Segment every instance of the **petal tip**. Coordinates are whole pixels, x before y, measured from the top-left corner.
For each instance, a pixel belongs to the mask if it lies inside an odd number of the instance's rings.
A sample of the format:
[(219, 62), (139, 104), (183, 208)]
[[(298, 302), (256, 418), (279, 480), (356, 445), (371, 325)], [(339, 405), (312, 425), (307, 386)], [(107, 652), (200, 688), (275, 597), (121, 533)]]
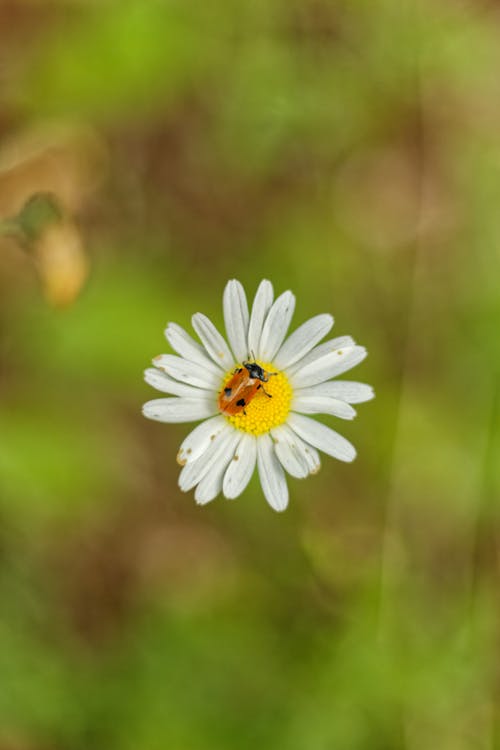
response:
[(141, 410), (142, 415), (147, 418), (154, 418), (151, 414), (152, 404), (154, 404), (154, 401), (149, 401), (142, 405)]
[(287, 509), (288, 505), (282, 507), (278, 507), (272, 506), (272, 508), (273, 510), (278, 513), (282, 513)]

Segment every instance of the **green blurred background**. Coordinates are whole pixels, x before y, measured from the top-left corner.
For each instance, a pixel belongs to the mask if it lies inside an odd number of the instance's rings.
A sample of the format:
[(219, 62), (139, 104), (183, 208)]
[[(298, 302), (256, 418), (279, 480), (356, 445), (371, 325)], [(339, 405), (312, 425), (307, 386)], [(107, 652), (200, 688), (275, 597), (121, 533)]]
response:
[[(490, 750), (500, 747), (499, 595), (500, 131), (500, 5), (493, 0), (216, 0), (206, 4), (192, 0), (0, 0), (0, 317), (0, 750), (254, 750)], [(204, 509), (177, 489), (176, 450), (190, 426), (146, 422), (139, 407), (156, 394), (141, 381), (152, 356), (168, 350), (161, 332), (169, 319), (188, 327), (192, 312), (203, 311), (221, 325), (221, 290), (235, 276), (252, 295), (261, 277), (298, 294), (295, 325), (322, 311), (336, 315), (336, 335), (352, 334), (371, 354), (351, 377), (375, 385), (377, 399), (360, 407), (356, 422), (333, 424), (358, 447), (358, 460), (349, 466), (325, 458), (321, 474), (304, 482), (290, 479), (291, 503), (285, 515), (268, 509), (256, 480), (236, 503), (220, 498)], [(12, 220), (37, 193), (51, 193), (59, 218), (28, 236), (11, 231)]]

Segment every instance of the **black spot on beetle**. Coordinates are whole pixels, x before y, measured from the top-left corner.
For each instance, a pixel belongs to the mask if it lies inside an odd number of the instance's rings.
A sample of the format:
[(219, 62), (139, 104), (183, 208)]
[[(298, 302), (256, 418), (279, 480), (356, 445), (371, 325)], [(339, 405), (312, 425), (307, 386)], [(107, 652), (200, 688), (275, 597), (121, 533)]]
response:
[(236, 403), (237, 406), (241, 406), (242, 407), (246, 405), (245, 399), (241, 398)]
[(262, 389), (260, 388), (262, 387), (260, 383), (258, 386), (257, 384), (257, 390)]
[(224, 392), (227, 397), (229, 397), (231, 395), (232, 391), (232, 389), (227, 387), (228, 388), (224, 388)]

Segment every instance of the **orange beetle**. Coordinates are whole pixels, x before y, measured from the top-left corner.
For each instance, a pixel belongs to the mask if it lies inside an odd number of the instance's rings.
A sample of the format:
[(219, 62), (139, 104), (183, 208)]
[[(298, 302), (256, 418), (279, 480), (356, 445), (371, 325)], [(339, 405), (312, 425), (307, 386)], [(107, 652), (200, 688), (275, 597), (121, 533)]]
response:
[(230, 416), (241, 413), (245, 414), (245, 407), (250, 403), (261, 389), (268, 398), (272, 398), (272, 394), (267, 393), (262, 384), (269, 381), (269, 377), (278, 374), (268, 372), (255, 362), (242, 362), (243, 366), (235, 370), (232, 377), (220, 392), (218, 399), (218, 405), (221, 413)]

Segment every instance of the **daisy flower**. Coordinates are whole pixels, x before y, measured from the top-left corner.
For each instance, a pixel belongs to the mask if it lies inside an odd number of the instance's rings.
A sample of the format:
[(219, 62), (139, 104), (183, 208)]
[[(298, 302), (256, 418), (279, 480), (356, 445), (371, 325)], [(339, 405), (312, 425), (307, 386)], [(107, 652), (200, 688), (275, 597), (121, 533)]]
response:
[(176, 460), (182, 467), (179, 478), (180, 489), (186, 492), (194, 488), (197, 504), (207, 504), (221, 492), (227, 498), (237, 498), (247, 486), (256, 466), (265, 498), (275, 511), (283, 511), (288, 503), (287, 473), (296, 478), (304, 478), (320, 469), (319, 450), (344, 462), (351, 462), (357, 453), (350, 442), (329, 427), (305, 415), (324, 414), (350, 420), (357, 414), (351, 404), (370, 400), (375, 395), (369, 385), (351, 381), (331, 380), (362, 362), (367, 353), (364, 347), (356, 345), (351, 337), (343, 336), (319, 343), (331, 330), (334, 320), (330, 314), (317, 315), (300, 326), (285, 340), (295, 307), (295, 296), (287, 290), (275, 300), (271, 283), (265, 279), (260, 283), (250, 312), (241, 282), (230, 280), (223, 293), (223, 311), (228, 343), (209, 319), (200, 312), (192, 316), (192, 324), (201, 344), (175, 323), (168, 324), (164, 334), (176, 354), (161, 354), (153, 359), (154, 368), (145, 370), (145, 381), (170, 397), (148, 401), (143, 408), (144, 416), (162, 422), (193, 422), (202, 420), (181, 444)]

